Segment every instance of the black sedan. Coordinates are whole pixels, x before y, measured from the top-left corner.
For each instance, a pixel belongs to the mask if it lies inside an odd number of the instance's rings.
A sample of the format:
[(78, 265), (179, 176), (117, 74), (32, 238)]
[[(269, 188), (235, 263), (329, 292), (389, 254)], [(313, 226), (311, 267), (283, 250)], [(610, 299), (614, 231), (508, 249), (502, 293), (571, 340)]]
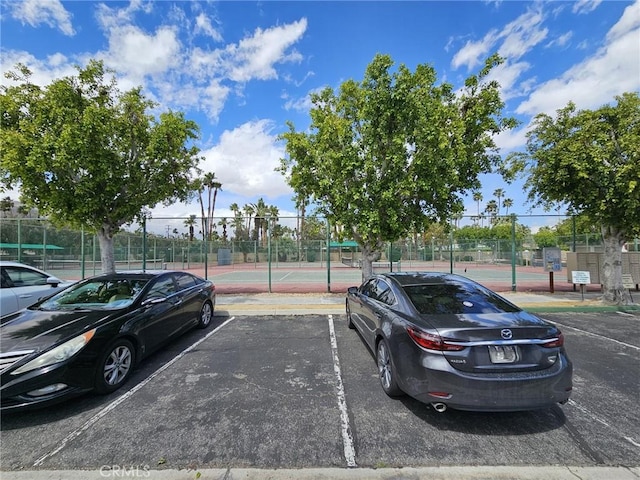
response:
[(465, 277), (451, 274), (426, 272), (400, 272), (375, 275), (360, 286), (348, 288), (346, 310), (349, 327), (357, 329), (376, 358), (380, 382), (384, 391), (391, 397), (405, 393), (443, 413), (448, 407), (463, 410), (486, 411), (513, 411), (545, 408), (568, 401), (572, 388), (572, 364), (565, 351), (563, 334), (553, 325), (519, 308), (494, 292)]
[(215, 288), (212, 282), (186, 272), (170, 271), (153, 272), (126, 272), (101, 275), (84, 280), (32, 306), (0, 318), (0, 410), (7, 411), (32, 406), (43, 406), (93, 390), (101, 394), (113, 392), (126, 382), (138, 362), (173, 338), (194, 327), (206, 328), (212, 321), (215, 304)]

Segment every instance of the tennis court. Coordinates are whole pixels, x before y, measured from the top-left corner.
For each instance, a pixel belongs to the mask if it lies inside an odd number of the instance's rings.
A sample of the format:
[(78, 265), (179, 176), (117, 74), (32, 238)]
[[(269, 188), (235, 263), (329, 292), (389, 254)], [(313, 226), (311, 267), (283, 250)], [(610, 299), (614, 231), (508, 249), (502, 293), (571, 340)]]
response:
[[(226, 266), (208, 266), (206, 273), (203, 266), (183, 268), (213, 280), (219, 293), (344, 293), (349, 286), (359, 285), (362, 280), (361, 268), (347, 266), (340, 263), (322, 264), (287, 263), (272, 264), (270, 269), (268, 264), (258, 263), (256, 264), (238, 264)], [(452, 268), (449, 262), (429, 262), (411, 261), (393, 265), (393, 271), (428, 271), (453, 272), (475, 280), (496, 291), (512, 291), (514, 284), (517, 291), (550, 292), (550, 272), (545, 272), (542, 267), (526, 266), (516, 266), (514, 271), (511, 265), (493, 265), (469, 263), (455, 263)], [(553, 273), (553, 291), (573, 291), (573, 284), (568, 283), (565, 269)], [(377, 272), (390, 271), (391, 267), (386, 263), (379, 264), (373, 269)], [(599, 285), (584, 286), (595, 291), (600, 291)]]
[[(339, 262), (332, 262), (328, 265), (324, 262), (274, 262), (270, 265), (266, 262), (244, 263), (226, 265), (208, 264), (206, 268), (203, 263), (169, 262), (146, 262), (146, 269), (172, 269), (189, 271), (212, 280), (216, 285), (219, 294), (266, 293), (344, 293), (349, 286), (358, 286), (362, 280), (362, 273), (360, 267), (347, 265)], [(469, 262), (457, 262), (452, 265), (448, 262), (416, 261), (404, 261), (393, 264), (393, 271), (428, 271), (451, 272), (466, 276), (498, 292), (513, 291), (513, 285), (518, 292), (550, 292), (550, 273), (539, 266), (515, 266), (515, 272), (510, 264), (488, 264)], [(76, 265), (49, 264), (46, 270), (64, 280), (78, 280), (83, 278), (82, 270)], [(562, 270), (553, 273), (553, 291), (573, 291), (573, 284), (567, 282), (567, 275), (564, 266)], [(135, 270), (143, 268), (140, 262), (116, 264), (117, 270)], [(388, 262), (374, 263), (374, 272), (382, 272), (392, 270)], [(100, 273), (100, 269), (86, 266), (84, 271), (84, 278)], [(600, 285), (586, 285), (584, 291), (600, 291)]]

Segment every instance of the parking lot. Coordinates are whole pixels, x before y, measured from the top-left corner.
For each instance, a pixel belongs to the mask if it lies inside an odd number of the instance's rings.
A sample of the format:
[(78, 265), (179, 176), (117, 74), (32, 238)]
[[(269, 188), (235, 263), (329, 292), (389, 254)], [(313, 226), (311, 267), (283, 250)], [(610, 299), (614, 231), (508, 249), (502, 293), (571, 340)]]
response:
[(78, 470), (101, 471), (107, 466), (147, 470), (233, 468), (299, 469), (308, 468), (368, 468), (466, 466), (515, 466), (620, 467), (635, 479), (640, 465), (640, 424), (638, 416), (640, 358), (639, 311), (628, 313), (605, 312), (544, 314), (546, 318), (560, 325), (566, 336), (566, 348), (574, 363), (574, 389), (570, 403), (546, 410), (503, 414), (473, 413), (450, 410), (442, 414), (410, 398), (392, 399), (384, 394), (377, 381), (375, 361), (356, 332), (347, 328), (345, 315), (219, 316), (209, 330), (190, 332), (142, 363), (126, 387), (108, 396), (89, 395), (46, 410), (2, 415), (2, 475), (25, 470)]

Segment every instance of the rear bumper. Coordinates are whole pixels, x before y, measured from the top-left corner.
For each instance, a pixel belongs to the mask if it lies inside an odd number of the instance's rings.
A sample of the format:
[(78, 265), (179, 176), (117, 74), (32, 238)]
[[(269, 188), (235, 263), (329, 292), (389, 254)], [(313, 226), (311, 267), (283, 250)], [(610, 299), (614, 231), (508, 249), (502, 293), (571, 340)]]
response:
[(569, 399), (572, 388), (572, 364), (565, 355), (560, 355), (554, 365), (542, 371), (520, 372), (497, 374), (477, 374), (460, 371), (453, 368), (443, 356), (423, 352), (419, 363), (409, 366), (410, 373), (400, 380), (402, 389), (409, 395), (424, 403), (444, 403), (449, 407), (462, 410), (483, 411), (516, 411), (546, 408), (558, 403), (564, 403)]

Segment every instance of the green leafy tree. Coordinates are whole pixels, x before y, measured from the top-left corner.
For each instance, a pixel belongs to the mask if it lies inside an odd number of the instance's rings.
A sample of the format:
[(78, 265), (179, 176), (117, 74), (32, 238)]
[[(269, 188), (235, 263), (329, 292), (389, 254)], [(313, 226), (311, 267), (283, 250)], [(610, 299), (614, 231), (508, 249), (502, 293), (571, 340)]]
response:
[(78, 68), (77, 75), (55, 80), (46, 87), (37, 86), (30, 81), (31, 72), (22, 64), (7, 75), (15, 84), (0, 89), (1, 145), (0, 181), (3, 187), (20, 187), (23, 202), (36, 207), (53, 222), (95, 232), (99, 238), (103, 272), (115, 271), (113, 236), (122, 226), (141, 218), (144, 210), (161, 203), (167, 205), (187, 198), (193, 174), (199, 161), (197, 148), (191, 144), (198, 138), (198, 126), (180, 113), (164, 112), (155, 117), (147, 112), (157, 105), (144, 97), (139, 87), (122, 93), (118, 91), (115, 80), (99, 61), (90, 61), (85, 68)]
[(640, 234), (640, 96), (636, 93), (626, 93), (616, 98), (616, 104), (603, 106), (596, 110), (577, 110), (573, 102), (558, 111), (555, 118), (545, 114), (538, 115), (527, 135), (527, 151), (511, 155), (508, 159), (511, 172), (523, 172), (528, 175), (527, 184), (530, 199), (549, 208), (560, 203), (568, 206), (570, 211), (583, 214), (600, 226), (604, 245), (602, 276), (605, 303), (618, 304), (627, 304), (631, 302), (629, 291), (622, 286), (621, 246), (630, 239)]
[(538, 248), (541, 249), (547, 247), (554, 247), (558, 245), (558, 236), (556, 231), (548, 226), (544, 226), (539, 229), (534, 235), (533, 233), (533, 238)]
[(362, 82), (347, 80), (336, 93), (329, 87), (312, 96), (311, 123), (309, 130), (299, 133), (289, 121), (289, 130), (280, 137), (286, 141), (287, 158), (282, 159), (281, 170), (296, 193), (311, 200), (330, 223), (342, 225), (341, 234), (357, 241), (363, 252), (363, 279), (372, 276), (372, 263), (380, 258), (385, 242), (405, 238), (411, 231), (420, 231), (433, 222), (445, 223), (454, 215), (463, 211), (462, 195), (467, 191), (480, 188), (478, 174), (490, 171), (499, 158), (493, 138), (496, 134), (515, 125), (515, 120), (501, 117), (503, 107), (497, 82), (486, 79), (492, 68), (501, 62), (498, 56), (490, 57), (479, 74), (469, 77), (459, 95), (449, 83), (436, 84), (436, 70), (430, 65), (418, 65), (413, 72), (402, 64), (392, 73), (393, 61), (388, 55), (376, 55), (367, 68)]

